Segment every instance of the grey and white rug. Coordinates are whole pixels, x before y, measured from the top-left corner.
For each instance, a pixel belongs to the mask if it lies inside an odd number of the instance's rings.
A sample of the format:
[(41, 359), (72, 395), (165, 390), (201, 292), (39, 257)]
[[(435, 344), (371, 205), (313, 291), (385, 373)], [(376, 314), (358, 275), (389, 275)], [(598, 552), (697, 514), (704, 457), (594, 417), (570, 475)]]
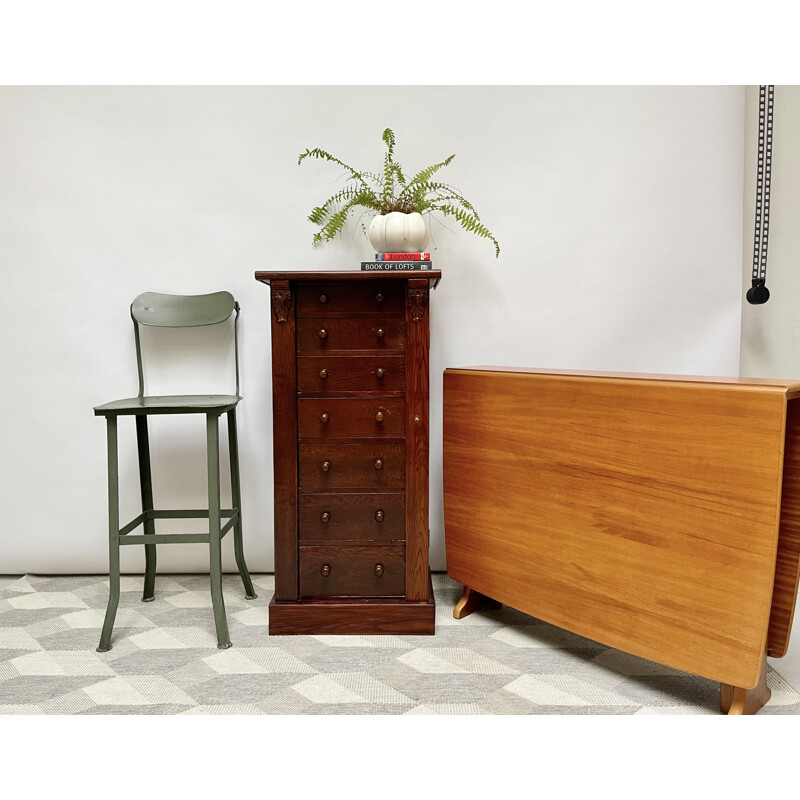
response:
[[(108, 591), (108, 579), (100, 576), (26, 576), (0, 590), (0, 714), (272, 714), (295, 715), (367, 714), (506, 715), (561, 714), (719, 714), (719, 685), (600, 645), (505, 607), (454, 620), (451, 612), (460, 595), (460, 586), (443, 574), (435, 574), (436, 636), (268, 636), (267, 616), (274, 580), (272, 575), (254, 576), (259, 599), (246, 602), (238, 575), (223, 576), (232, 649), (217, 650), (207, 575), (157, 576), (155, 602), (140, 603), (142, 577), (123, 577), (121, 599), (110, 653), (96, 652)], [(800, 695), (772, 668), (767, 676), (773, 697), (759, 714), (800, 714)]]

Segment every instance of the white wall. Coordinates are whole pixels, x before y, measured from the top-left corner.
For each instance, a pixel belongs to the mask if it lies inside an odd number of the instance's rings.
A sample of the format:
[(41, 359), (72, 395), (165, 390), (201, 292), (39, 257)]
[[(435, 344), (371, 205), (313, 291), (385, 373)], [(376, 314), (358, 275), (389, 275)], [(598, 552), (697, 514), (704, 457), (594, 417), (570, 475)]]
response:
[[(498, 261), (487, 241), (434, 224), (435, 262), (445, 274), (432, 299), (431, 486), (432, 567), (445, 569), (441, 500), (441, 374), (444, 367), (481, 363), (702, 374), (738, 373), (741, 289), (743, 92), (742, 87), (489, 87), (0, 88), (0, 243), (5, 294), (0, 371), (4, 378), (2, 486), (6, 521), (0, 534), (0, 573), (93, 573), (106, 571), (105, 424), (92, 416), (92, 406), (137, 391), (129, 301), (142, 290), (197, 293), (229, 288), (242, 303), (242, 394), (240, 427), (247, 557), (252, 571), (272, 570), (272, 461), (268, 289), (252, 279), (256, 269), (353, 268), (371, 249), (359, 233), (314, 252), (306, 214), (337, 185), (338, 169), (315, 162), (296, 166), (297, 155), (307, 147), (321, 146), (358, 167), (379, 169), (384, 126), (395, 128), (398, 157), (410, 170), (457, 153), (444, 176), (472, 200), (504, 248)], [(165, 507), (204, 505), (204, 437), (199, 420), (157, 420), (152, 423), (156, 504)], [(138, 513), (133, 426), (122, 419), (123, 514)], [(185, 342), (166, 331), (149, 370), (155, 392), (177, 376), (181, 385), (208, 375), (197, 368), (172, 376), (161, 363)], [(202, 545), (160, 549), (162, 570), (206, 570), (208, 558)], [(142, 569), (141, 548), (124, 551), (123, 569)], [(204, 334), (219, 358), (227, 353), (218, 330)], [(225, 567), (233, 569), (231, 543), (226, 541)], [(224, 388), (228, 372), (210, 388)]]
[[(750, 377), (800, 378), (800, 258), (800, 227), (796, 224), (800, 211), (800, 195), (796, 189), (800, 184), (800, 86), (781, 86), (775, 88), (773, 149), (767, 279), (770, 297), (767, 303), (756, 306), (748, 304), (742, 293), (741, 375)], [(745, 290), (751, 286), (757, 153), (759, 86), (748, 86), (746, 92), (746, 117), (743, 267), (743, 285)]]

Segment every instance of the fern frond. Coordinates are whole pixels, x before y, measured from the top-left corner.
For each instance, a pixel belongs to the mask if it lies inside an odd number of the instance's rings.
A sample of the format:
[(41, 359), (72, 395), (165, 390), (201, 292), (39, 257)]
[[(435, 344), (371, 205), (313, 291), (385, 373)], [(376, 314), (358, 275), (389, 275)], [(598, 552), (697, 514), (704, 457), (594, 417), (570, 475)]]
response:
[(401, 190), (405, 187), (406, 181), (401, 166), (394, 161), (395, 136), (392, 130), (388, 128), (384, 131), (382, 138), (387, 147), (387, 151), (384, 158), (382, 189), (382, 198), (385, 202), (390, 198), (394, 198), (396, 194), (396, 183), (399, 183)]
[(319, 225), (323, 225), (335, 206), (344, 201), (350, 200), (358, 194), (364, 189), (356, 185), (350, 185), (345, 187), (325, 201), (323, 205), (314, 208), (308, 217), (309, 221)]
[(384, 199), (393, 196), (394, 192), (394, 177), (395, 175), (393, 157), (395, 142), (395, 137), (392, 129), (386, 128), (382, 135), (382, 140), (386, 145), (387, 151), (384, 157), (382, 194)]
[(395, 170), (389, 153), (387, 153), (384, 159), (384, 163), (382, 187), (382, 198), (392, 197), (394, 194), (394, 188)]
[(405, 188), (406, 180), (400, 165), (395, 163), (393, 166), (398, 183)]
[(393, 154), (395, 143), (395, 136), (392, 130), (386, 127), (382, 135), (382, 139), (387, 146), (388, 156), (391, 160), (393, 158)]
[(500, 249), (499, 243), (492, 233), (486, 228), (474, 214), (461, 208), (451, 205), (437, 206), (437, 210), (446, 216), (452, 216), (459, 222), (464, 229), (481, 237), (491, 240), (494, 244), (496, 252), (496, 257), (499, 257)]
[(337, 164), (347, 171), (352, 179), (366, 185), (363, 174), (329, 153), (319, 148), (315, 148), (311, 150), (308, 149), (298, 157), (298, 165), (300, 165), (305, 158), (310, 157), (326, 161)]
[(423, 198), (427, 208), (432, 208), (441, 201), (451, 200), (469, 211), (480, 221), (480, 216), (472, 204), (462, 195), (460, 191), (447, 184), (439, 182), (428, 182), (417, 184), (414, 189), (415, 197)]
[(332, 214), (320, 231), (313, 235), (312, 243), (317, 244), (331, 240), (342, 231), (346, 223), (348, 215), (352, 209), (358, 206), (367, 206), (376, 199), (371, 190), (365, 193), (360, 193), (354, 196), (338, 210)]
[(407, 190), (417, 185), (428, 183), (430, 179), (437, 171), (450, 164), (455, 157), (455, 153), (443, 161), (432, 165), (420, 171), (409, 180), (406, 187)]

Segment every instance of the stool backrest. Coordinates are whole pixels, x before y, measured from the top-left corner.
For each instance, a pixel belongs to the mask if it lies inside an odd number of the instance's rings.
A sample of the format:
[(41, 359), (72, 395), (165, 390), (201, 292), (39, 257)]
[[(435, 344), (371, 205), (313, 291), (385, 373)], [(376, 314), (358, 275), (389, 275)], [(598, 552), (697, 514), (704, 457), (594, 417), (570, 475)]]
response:
[(239, 396), (238, 333), (239, 304), (229, 292), (222, 291), (203, 295), (174, 295), (151, 292), (142, 293), (133, 300), (130, 311), (134, 326), (139, 384), (139, 397), (144, 397), (144, 384), (139, 325), (162, 327), (199, 327), (218, 324), (227, 320), (235, 311), (234, 326), (234, 349), (236, 380), (236, 395)]

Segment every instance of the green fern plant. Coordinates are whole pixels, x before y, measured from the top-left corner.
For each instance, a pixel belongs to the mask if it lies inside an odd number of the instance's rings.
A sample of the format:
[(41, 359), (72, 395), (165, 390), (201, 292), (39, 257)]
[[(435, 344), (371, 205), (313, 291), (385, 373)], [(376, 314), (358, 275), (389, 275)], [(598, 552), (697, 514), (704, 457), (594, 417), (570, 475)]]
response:
[(382, 136), (386, 149), (381, 173), (358, 171), (321, 148), (308, 149), (298, 157), (298, 166), (306, 157), (334, 163), (346, 171), (346, 185), (320, 205), (314, 208), (307, 218), (320, 228), (313, 236), (312, 243), (316, 245), (332, 240), (343, 231), (352, 213), (359, 209), (385, 214), (393, 211), (426, 213), (437, 212), (446, 217), (452, 217), (466, 230), (492, 242), (499, 257), (500, 247), (496, 238), (483, 223), (473, 205), (456, 189), (448, 184), (433, 179), (437, 172), (451, 163), (456, 155), (451, 155), (442, 161), (426, 167), (407, 179), (402, 167), (395, 159), (395, 134), (387, 127)]

